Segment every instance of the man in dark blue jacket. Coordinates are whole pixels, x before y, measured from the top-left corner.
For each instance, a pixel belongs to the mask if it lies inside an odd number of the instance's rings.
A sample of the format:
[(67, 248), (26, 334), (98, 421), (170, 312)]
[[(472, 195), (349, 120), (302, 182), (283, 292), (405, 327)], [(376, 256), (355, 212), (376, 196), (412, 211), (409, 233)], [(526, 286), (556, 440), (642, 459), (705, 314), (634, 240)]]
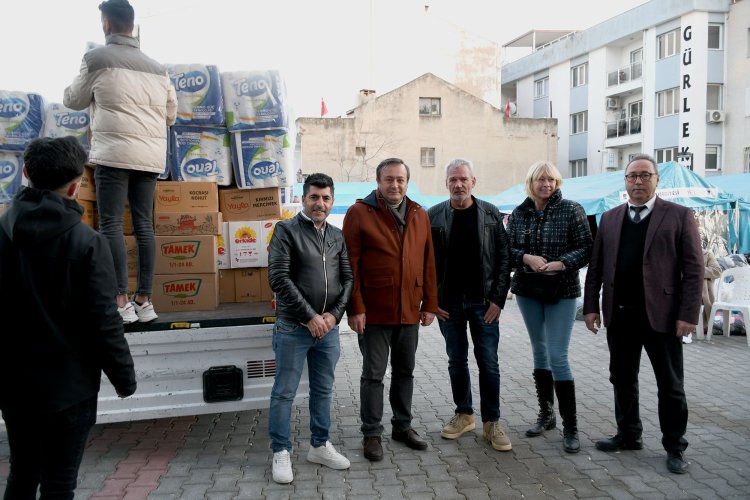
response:
[(310, 174), (304, 183), (302, 200), (303, 211), (294, 218), (277, 223), (270, 245), (269, 266), (269, 283), (277, 298), (277, 317), (273, 337), (273, 346), (276, 359), (276, 372), (269, 413), (269, 430), (273, 452), (272, 477), (278, 483), (290, 483), (293, 479), (290, 455), (292, 444), (290, 438), (291, 408), (306, 360), (308, 365), (310, 422), (311, 438), (307, 460), (339, 470), (349, 468), (350, 460), (338, 453), (329, 440), (330, 414), (335, 369), (340, 353), (338, 325), (351, 295), (354, 280), (342, 231), (325, 222), (334, 202), (334, 181), (326, 174)]
[(134, 394), (136, 387), (134, 366), (114, 299), (116, 293), (113, 259), (106, 239), (81, 221), (83, 210), (75, 200), (83, 172), (86, 154), (74, 137), (38, 139), (29, 144), (24, 154), (24, 174), (31, 184), (16, 195), (9, 210), (0, 219), (0, 316), (4, 321), (0, 333), (0, 409), (6, 425), (10, 450), (10, 471), (4, 498), (34, 498), (39, 487), (43, 498), (73, 498), (79, 467), (89, 432), (96, 419), (97, 397), (103, 370), (121, 398)]

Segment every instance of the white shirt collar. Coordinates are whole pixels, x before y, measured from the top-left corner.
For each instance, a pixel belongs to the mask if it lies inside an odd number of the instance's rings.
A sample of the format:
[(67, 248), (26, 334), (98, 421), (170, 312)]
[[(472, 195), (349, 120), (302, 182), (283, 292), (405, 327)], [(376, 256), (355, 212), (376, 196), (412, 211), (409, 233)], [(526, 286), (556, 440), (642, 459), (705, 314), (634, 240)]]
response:
[(298, 213), (305, 219), (313, 223), (313, 226), (320, 231), (324, 232), (327, 226), (327, 221), (324, 221), (323, 226), (321, 229), (316, 228), (314, 222), (310, 217), (308, 217), (303, 211)]
[[(655, 203), (656, 197), (656, 195), (655, 195), (643, 205), (643, 206), (647, 207), (645, 211), (641, 212), (642, 216), (646, 213), (648, 213), (653, 210), (653, 207)], [(629, 211), (631, 207), (635, 206), (632, 202), (628, 201), (628, 205), (629, 209)]]

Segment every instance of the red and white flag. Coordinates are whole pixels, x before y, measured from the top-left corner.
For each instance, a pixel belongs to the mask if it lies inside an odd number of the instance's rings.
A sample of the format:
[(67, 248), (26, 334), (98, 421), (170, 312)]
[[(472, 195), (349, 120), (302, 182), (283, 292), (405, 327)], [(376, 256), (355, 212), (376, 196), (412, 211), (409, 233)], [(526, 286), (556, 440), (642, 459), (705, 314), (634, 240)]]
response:
[(508, 98), (507, 103), (505, 109), (505, 117), (508, 118), (511, 116), (511, 108), (510, 101)]
[(325, 103), (323, 97), (321, 100), (321, 112), (320, 116), (322, 117), (328, 113), (328, 111)]

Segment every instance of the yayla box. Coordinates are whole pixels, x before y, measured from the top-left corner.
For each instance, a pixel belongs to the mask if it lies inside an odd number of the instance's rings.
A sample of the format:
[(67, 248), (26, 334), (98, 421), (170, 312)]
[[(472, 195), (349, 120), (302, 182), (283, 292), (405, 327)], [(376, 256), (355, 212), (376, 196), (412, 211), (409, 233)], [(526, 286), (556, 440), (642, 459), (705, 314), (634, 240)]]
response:
[(217, 246), (216, 250), (217, 268), (220, 269), (231, 269), (230, 258), (229, 222), (223, 222), (221, 227), (222, 227), (221, 233), (217, 238)]
[(94, 168), (88, 165), (84, 165), (84, 171), (78, 193), (78, 200), (96, 201), (96, 194), (94, 176)]
[(220, 212), (160, 212), (154, 214), (154, 230), (156, 235), (218, 235), (221, 231), (221, 224), (222, 220)]
[(280, 192), (278, 187), (272, 188), (242, 189), (223, 189), (219, 191), (220, 203), (220, 210), (222, 213), (225, 221), (249, 221), (269, 219), (279, 219), (281, 216), (281, 205)]
[(209, 274), (186, 274), (154, 275), (152, 301), (156, 310), (165, 312), (184, 311), (213, 310), (218, 307), (218, 272)]
[(215, 256), (216, 242), (216, 236), (208, 235), (189, 236), (191, 237), (169, 236), (156, 236), (156, 249), (155, 274), (202, 273), (216, 273), (217, 269)]
[(267, 262), (267, 253), (261, 239), (261, 221), (237, 221), (233, 222), (228, 222), (230, 261), (231, 268), (261, 267), (264, 257)]
[(159, 181), (156, 185), (156, 190), (154, 200), (154, 212), (219, 212), (217, 183), (211, 182)]

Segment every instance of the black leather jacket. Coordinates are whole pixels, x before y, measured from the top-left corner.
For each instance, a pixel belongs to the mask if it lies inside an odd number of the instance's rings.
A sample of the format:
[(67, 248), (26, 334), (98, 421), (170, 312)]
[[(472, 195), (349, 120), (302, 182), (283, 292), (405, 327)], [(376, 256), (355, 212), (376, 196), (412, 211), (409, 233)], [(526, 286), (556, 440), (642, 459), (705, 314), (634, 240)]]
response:
[(269, 285), (276, 294), (276, 313), (278, 318), (300, 323), (306, 323), (316, 315), (328, 312), (335, 316), (338, 323), (343, 315), (353, 287), (353, 276), (347, 251), (341, 230), (327, 223), (324, 236), (315, 228), (313, 222), (300, 213), (292, 219), (277, 223), (270, 244), (269, 267)]
[[(502, 222), (502, 216), (495, 206), (472, 196), (473, 201), (477, 204), (477, 217), (481, 254), (472, 259), (466, 259), (466, 265), (473, 266), (481, 265), (484, 290), (484, 298), (503, 308), (505, 303), (510, 283), (510, 255), (507, 235)], [(448, 244), (454, 209), (450, 205), (449, 200), (432, 207), (427, 211), (431, 221), (432, 236), (436, 257), (436, 266), (438, 285), (438, 296), (440, 303), (444, 300), (444, 286), (446, 273)]]

